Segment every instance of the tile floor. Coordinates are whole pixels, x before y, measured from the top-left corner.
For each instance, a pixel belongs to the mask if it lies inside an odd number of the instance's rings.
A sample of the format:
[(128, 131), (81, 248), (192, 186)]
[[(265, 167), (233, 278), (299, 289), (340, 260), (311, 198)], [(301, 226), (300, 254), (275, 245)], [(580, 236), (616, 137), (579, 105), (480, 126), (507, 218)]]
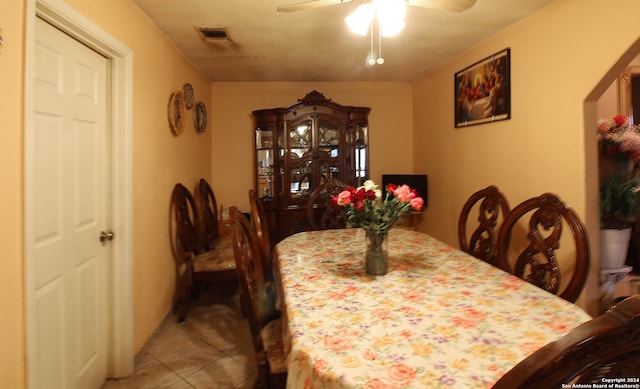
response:
[(221, 285), (213, 286), (201, 293), (199, 299), (193, 301), (187, 320), (183, 323), (176, 323), (175, 315), (171, 314), (166, 318), (137, 356), (135, 372), (129, 378), (117, 380), (108, 380), (101, 389), (158, 389), (162, 388), (179, 389), (210, 389), (214, 388), (227, 389), (252, 388), (256, 377), (255, 357), (251, 343), (248, 323), (241, 314), (239, 298), (235, 282), (232, 281)]

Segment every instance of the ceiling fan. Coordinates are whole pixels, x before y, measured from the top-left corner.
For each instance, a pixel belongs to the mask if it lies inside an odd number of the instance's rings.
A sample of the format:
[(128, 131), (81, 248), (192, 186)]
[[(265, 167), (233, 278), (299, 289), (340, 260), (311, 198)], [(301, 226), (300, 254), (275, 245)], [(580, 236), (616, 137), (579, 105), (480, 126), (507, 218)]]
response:
[[(409, 5), (423, 8), (448, 10), (456, 12), (461, 12), (474, 5), (477, 0), (404, 0), (407, 5)], [(278, 12), (294, 12), (309, 9), (356, 1), (358, 0), (303, 0), (296, 3), (286, 5), (278, 6), (277, 9)]]

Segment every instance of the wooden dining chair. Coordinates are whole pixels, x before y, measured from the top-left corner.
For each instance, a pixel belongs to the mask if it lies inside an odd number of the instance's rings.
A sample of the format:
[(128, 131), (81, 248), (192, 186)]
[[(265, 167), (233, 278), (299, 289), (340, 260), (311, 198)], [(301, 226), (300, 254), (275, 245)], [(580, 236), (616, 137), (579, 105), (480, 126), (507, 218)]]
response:
[(212, 189), (208, 182), (205, 179), (201, 178), (197, 185), (195, 193), (196, 202), (198, 207), (199, 224), (200, 230), (198, 231), (201, 246), (204, 250), (208, 250), (212, 248), (220, 236), (219, 216), (216, 199)]
[(284, 388), (286, 381), (287, 372), (286, 357), (283, 344), (283, 323), (277, 312), (272, 307), (265, 284), (264, 269), (262, 263), (262, 252), (255, 230), (247, 218), (235, 207), (231, 207), (230, 211), (232, 230), (233, 246), (240, 289), (240, 296), (242, 308), (248, 320), (251, 332), (258, 370), (256, 388)]
[[(505, 196), (500, 192), (496, 186), (491, 185), (474, 193), (468, 198), (464, 205), (459, 216), (458, 225), (458, 237), (461, 250), (466, 252), (492, 265), (496, 265), (497, 249), (496, 245), (498, 232), (498, 224), (509, 212), (509, 205)], [(474, 209), (478, 209), (478, 217), (476, 221), (473, 225), (469, 222), (470, 215)], [(467, 230), (474, 227), (475, 228), (468, 239), (467, 235)]]
[[(546, 193), (522, 202), (507, 214), (498, 234), (497, 246), (499, 267), (537, 286), (557, 295), (571, 302), (576, 302), (585, 284), (589, 267), (590, 253), (587, 233), (584, 225), (573, 209), (556, 195), (551, 193)], [(563, 233), (564, 226), (569, 228), (574, 245), (572, 253), (573, 265), (573, 274), (561, 292), (561, 271), (558, 259), (558, 251), (562, 242), (566, 245), (571, 244), (568, 235)], [(515, 231), (525, 231), (518, 235), (518, 240), (513, 246), (525, 247), (521, 249), (512, 246), (512, 237)]]
[(185, 320), (189, 310), (191, 299), (197, 297), (204, 281), (222, 282), (236, 278), (236, 271), (231, 238), (212, 240), (203, 246), (203, 240), (199, 231), (202, 231), (199, 224), (201, 220), (196, 202), (189, 190), (183, 185), (179, 183), (174, 186), (171, 199), (171, 205), (174, 215), (175, 233), (172, 238), (174, 251), (176, 258), (176, 276), (181, 304), (177, 319), (180, 323)]
[(252, 223), (256, 232), (257, 237), (261, 247), (263, 249), (264, 255), (267, 260), (266, 266), (270, 266), (270, 259), (272, 255), (273, 244), (271, 240), (268, 221), (267, 220), (263, 202), (258, 197), (254, 190), (250, 188), (249, 193), (249, 197), (251, 220)]
[(263, 252), (262, 258), (265, 283), (266, 288), (273, 301), (276, 301), (278, 292), (278, 282), (275, 276), (272, 264), (272, 257), (273, 244), (270, 237), (269, 227), (263, 203), (257, 196), (254, 190), (249, 190), (249, 195), (251, 222), (254, 228), (260, 246)]
[[(596, 387), (592, 384), (606, 385), (614, 382), (637, 385), (638, 381), (624, 381), (630, 378), (637, 380), (640, 369), (640, 295), (635, 295), (617, 304), (604, 314), (575, 328), (557, 340), (548, 344), (527, 357), (510, 370), (495, 383), (493, 389), (542, 389), (570, 387), (574, 384), (585, 384), (579, 387)], [(623, 381), (615, 381), (616, 377)]]
[(347, 217), (342, 207), (334, 203), (332, 198), (350, 186), (340, 180), (332, 179), (313, 190), (307, 203), (306, 209), (308, 222), (312, 230), (339, 229), (347, 227)]

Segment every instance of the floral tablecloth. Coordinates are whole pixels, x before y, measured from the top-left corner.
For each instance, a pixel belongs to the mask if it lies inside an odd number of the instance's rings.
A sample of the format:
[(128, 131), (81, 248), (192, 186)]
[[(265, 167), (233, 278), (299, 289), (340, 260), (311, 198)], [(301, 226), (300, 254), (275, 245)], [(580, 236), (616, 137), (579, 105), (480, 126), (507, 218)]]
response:
[(389, 274), (377, 277), (366, 276), (363, 269), (364, 233), (356, 229), (301, 232), (277, 243), (275, 264), (281, 284), (281, 302), (284, 312), (289, 354), (287, 387), (292, 389), (317, 388), (488, 388), (513, 366), (537, 349), (591, 318), (581, 308), (449, 246), (423, 233), (392, 228), (389, 238)]

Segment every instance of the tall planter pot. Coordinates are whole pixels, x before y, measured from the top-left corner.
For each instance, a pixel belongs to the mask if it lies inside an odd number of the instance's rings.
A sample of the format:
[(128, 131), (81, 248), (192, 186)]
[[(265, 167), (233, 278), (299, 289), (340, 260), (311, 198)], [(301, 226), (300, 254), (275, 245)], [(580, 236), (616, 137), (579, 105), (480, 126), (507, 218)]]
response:
[(631, 228), (625, 229), (600, 229), (600, 269), (618, 269), (623, 267), (625, 263), (628, 249), (631, 232)]

